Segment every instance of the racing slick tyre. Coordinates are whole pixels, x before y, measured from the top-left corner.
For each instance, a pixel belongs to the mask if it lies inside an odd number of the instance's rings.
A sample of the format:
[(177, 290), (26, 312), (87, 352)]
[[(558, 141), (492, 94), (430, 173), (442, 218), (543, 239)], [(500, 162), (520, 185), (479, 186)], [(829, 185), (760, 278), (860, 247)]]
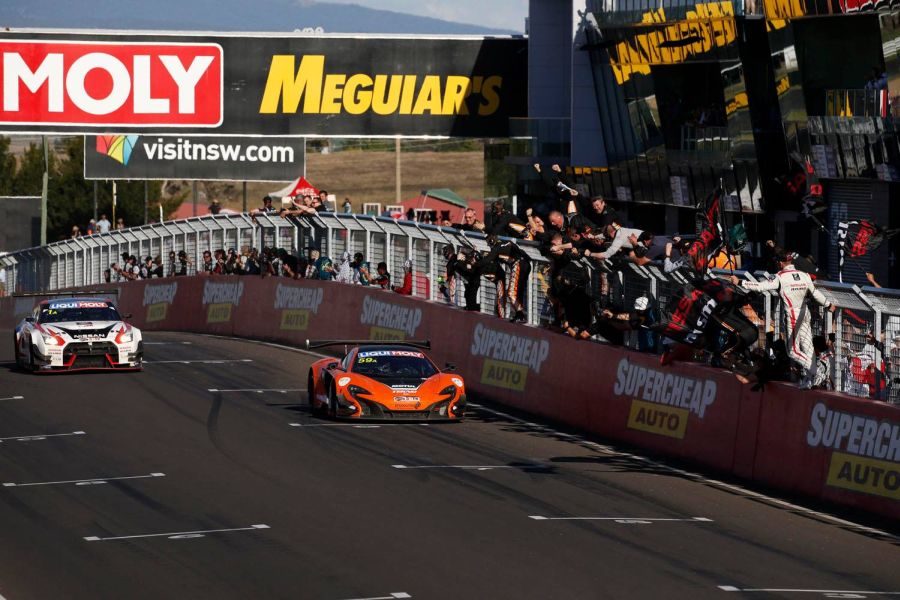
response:
[(315, 394), (314, 382), (312, 370), (310, 370), (308, 374), (307, 390), (308, 402), (310, 409), (311, 414), (315, 414), (321, 411), (315, 406), (314, 398)]
[(38, 369), (35, 359), (33, 345), (29, 337), (28, 344), (28, 349), (27, 354), (28, 358), (28, 362), (26, 363), (23, 356), (23, 370), (30, 372), (36, 372)]
[(17, 369), (22, 370), (24, 369), (23, 362), (20, 355), (18, 345), (18, 341), (15, 333), (13, 333), (14, 353), (15, 364)]
[(337, 402), (336, 393), (334, 387), (330, 387), (328, 396), (329, 400), (328, 409), (328, 414), (330, 418), (335, 419), (337, 418)]

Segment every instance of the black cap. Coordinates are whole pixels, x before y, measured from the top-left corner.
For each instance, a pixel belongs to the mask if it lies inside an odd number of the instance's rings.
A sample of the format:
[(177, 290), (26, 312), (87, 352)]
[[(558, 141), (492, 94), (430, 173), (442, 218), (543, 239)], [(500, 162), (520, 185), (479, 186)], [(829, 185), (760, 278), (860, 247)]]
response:
[(638, 242), (645, 243), (650, 241), (653, 237), (653, 236), (652, 232), (648, 231), (643, 231), (637, 238)]

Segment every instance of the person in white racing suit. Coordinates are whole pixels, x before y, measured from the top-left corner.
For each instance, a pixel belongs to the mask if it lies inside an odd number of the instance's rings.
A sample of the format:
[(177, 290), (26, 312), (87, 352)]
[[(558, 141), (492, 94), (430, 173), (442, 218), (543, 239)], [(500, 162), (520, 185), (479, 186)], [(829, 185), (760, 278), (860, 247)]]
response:
[(800, 389), (810, 389), (816, 378), (816, 354), (814, 348), (810, 324), (811, 318), (806, 297), (810, 297), (817, 303), (834, 313), (836, 307), (828, 301), (822, 292), (817, 290), (809, 274), (795, 268), (789, 255), (782, 254), (777, 257), (780, 269), (774, 279), (757, 282), (740, 280), (735, 276), (731, 276), (732, 283), (751, 291), (778, 291), (783, 303), (787, 336), (785, 340), (790, 357), (801, 369)]

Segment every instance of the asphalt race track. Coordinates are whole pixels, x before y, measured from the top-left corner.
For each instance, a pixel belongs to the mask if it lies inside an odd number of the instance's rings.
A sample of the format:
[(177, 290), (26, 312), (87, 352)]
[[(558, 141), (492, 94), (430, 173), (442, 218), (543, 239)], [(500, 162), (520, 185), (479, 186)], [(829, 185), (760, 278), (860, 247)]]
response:
[(464, 424), (356, 426), (314, 418), (307, 410), (305, 386), (311, 355), (250, 342), (181, 334), (148, 333), (144, 372), (34, 376), (14, 371), (9, 331), (0, 331), (0, 597), (6, 600), (130, 598), (440, 599), (799, 598), (900, 597), (900, 541), (770, 502), (766, 502), (483, 409), (472, 410)]

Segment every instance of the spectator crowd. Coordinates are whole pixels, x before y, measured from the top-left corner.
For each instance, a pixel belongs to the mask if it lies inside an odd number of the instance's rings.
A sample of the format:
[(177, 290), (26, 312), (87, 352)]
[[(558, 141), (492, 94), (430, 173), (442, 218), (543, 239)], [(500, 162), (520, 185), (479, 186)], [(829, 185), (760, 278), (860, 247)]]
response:
[[(900, 327), (876, 337), (852, 311), (843, 311), (843, 331), (852, 333), (841, 353), (841, 364), (836, 364), (835, 337), (826, 335), (822, 316), (816, 317), (815, 333), (805, 324), (811, 360), (798, 358), (798, 352), (768, 330), (741, 291), (742, 281), (718, 281), (708, 269), (746, 267), (778, 273), (791, 268), (814, 280), (819, 270), (814, 260), (766, 242), (764, 257), (750, 266), (738, 243), (711, 245), (701, 229), (688, 235), (664, 235), (626, 223), (602, 196), (586, 197), (569, 182), (560, 166), (533, 166), (546, 185), (548, 199), (542, 211), (528, 209), (522, 219), (508, 210), (501, 201), (492, 204), (484, 220), (472, 209), (464, 211), (461, 223), (439, 223), (464, 232), (484, 233), (488, 248), (482, 252), (461, 236), (462, 244), (443, 246), (444, 265), (436, 281), (439, 299), (455, 305), (459, 283), (462, 288), (461, 303), (466, 310), (481, 311), (481, 286), (493, 288), (491, 312), (512, 322), (527, 322), (529, 275), (535, 269), (544, 292), (543, 321), (551, 328), (578, 340), (593, 339), (661, 355), (664, 364), (673, 360), (698, 360), (735, 369), (737, 375), (751, 381), (794, 380), (808, 387), (835, 389), (835, 370), (842, 370), (840, 390), (877, 399), (892, 399), (900, 394)], [(372, 265), (361, 252), (344, 252), (334, 259), (311, 246), (302, 254), (279, 247), (246, 247), (203, 251), (197, 262), (184, 251), (142, 258), (126, 254), (104, 274), (107, 282), (189, 275), (249, 275), (321, 280), (374, 287), (406, 295), (413, 294), (413, 263), (406, 259), (401, 280), (394, 282), (385, 261)], [(623, 274), (630, 266), (654, 265), (663, 273), (687, 284), (680, 290), (670, 290), (667, 308), (648, 292), (626, 298)], [(735, 305), (716, 319), (729, 327), (699, 333), (701, 338), (720, 337), (696, 343), (672, 324), (700, 315), (692, 305), (677, 313), (686, 298), (714, 296), (720, 306)], [(276, 208), (269, 196), (249, 216), (271, 215), (303, 220), (325, 209), (326, 192), (305, 195)], [(535, 249), (547, 260), (535, 264), (516, 239), (535, 241)], [(755, 368), (754, 373), (742, 373), (728, 357), (742, 354)], [(104, 216), (94, 225), (98, 232), (108, 231), (112, 224)], [(732, 232), (739, 241), (742, 231)]]

